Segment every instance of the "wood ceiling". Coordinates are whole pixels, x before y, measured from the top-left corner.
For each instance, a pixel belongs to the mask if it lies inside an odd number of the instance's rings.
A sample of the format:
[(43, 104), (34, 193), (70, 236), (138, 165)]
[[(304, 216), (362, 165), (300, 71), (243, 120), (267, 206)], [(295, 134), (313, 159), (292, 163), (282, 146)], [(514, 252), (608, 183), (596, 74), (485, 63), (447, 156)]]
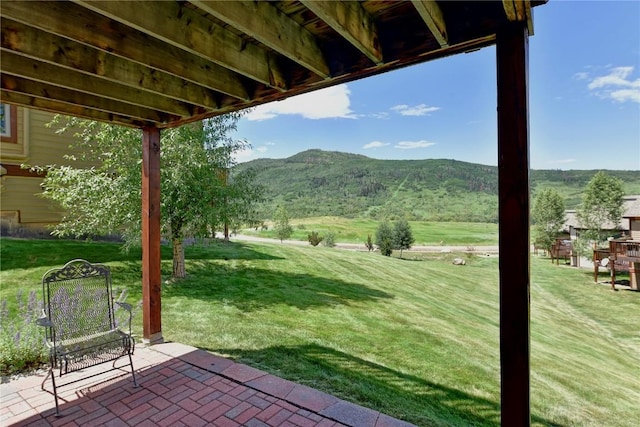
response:
[(380, 73), (453, 54), (475, 50), (495, 43), (497, 29), (510, 21), (526, 21), (532, 34), (532, 7), (545, 1), (363, 1), (359, 2), (302, 0), (265, 2), (243, 1), (88, 1), (42, 2), (2, 0), (0, 7), (2, 38), (0, 64), (2, 102), (131, 126), (170, 127)]

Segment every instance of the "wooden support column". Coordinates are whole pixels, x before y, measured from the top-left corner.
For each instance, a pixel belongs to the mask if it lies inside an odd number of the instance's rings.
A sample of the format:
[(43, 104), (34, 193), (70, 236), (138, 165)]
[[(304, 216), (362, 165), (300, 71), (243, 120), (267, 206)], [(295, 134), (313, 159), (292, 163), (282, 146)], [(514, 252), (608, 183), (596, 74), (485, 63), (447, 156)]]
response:
[(150, 344), (163, 342), (161, 327), (161, 287), (160, 224), (160, 130), (155, 127), (147, 127), (143, 129), (142, 196), (142, 281), (143, 303), (143, 339), (145, 343)]
[(530, 297), (529, 172), (528, 74), (528, 33), (526, 22), (516, 22), (506, 26), (497, 33), (497, 95), (499, 193), (500, 343), (501, 387), (501, 425), (515, 427), (530, 425)]

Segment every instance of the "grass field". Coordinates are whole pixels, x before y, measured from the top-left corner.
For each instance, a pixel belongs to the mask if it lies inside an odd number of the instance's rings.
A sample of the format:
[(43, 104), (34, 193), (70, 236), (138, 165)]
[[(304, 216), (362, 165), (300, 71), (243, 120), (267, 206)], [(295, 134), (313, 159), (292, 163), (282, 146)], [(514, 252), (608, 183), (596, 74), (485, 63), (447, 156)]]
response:
[[(453, 266), (445, 254), (434, 255), (438, 258), (414, 261), (383, 257), (374, 253), (346, 251), (318, 247), (256, 243), (217, 244), (187, 247), (187, 280), (164, 283), (162, 299), (164, 338), (207, 349), (294, 381), (299, 382), (422, 426), (498, 426), (500, 404), (498, 258), (466, 256), (466, 266)], [(640, 418), (640, 382), (639, 378), (640, 336), (637, 319), (640, 307), (640, 294), (628, 291), (612, 292), (608, 286), (593, 283), (591, 271), (552, 265), (548, 259), (532, 258), (531, 313), (531, 394), (532, 424), (538, 426), (635, 426)], [(122, 254), (116, 244), (1, 239), (0, 297), (12, 300), (18, 288), (40, 291), (39, 281), (44, 271), (78, 256), (111, 265), (115, 286), (130, 289), (130, 303), (140, 300), (140, 253)], [(170, 276), (170, 248), (163, 247), (163, 277)], [(141, 314), (137, 314), (136, 329), (140, 334)]]
[[(486, 223), (434, 222), (416, 221), (409, 221), (415, 240), (415, 245), (498, 245), (498, 224)], [(291, 240), (306, 240), (308, 235), (311, 231), (317, 231), (321, 236), (330, 231), (336, 234), (336, 242), (347, 243), (364, 243), (369, 233), (375, 240), (375, 234), (380, 222), (368, 219), (351, 219), (340, 217), (314, 217), (310, 218), (293, 219), (289, 221), (294, 230)], [(268, 230), (243, 229), (240, 233), (267, 238), (277, 238), (273, 227), (273, 223), (267, 222)]]

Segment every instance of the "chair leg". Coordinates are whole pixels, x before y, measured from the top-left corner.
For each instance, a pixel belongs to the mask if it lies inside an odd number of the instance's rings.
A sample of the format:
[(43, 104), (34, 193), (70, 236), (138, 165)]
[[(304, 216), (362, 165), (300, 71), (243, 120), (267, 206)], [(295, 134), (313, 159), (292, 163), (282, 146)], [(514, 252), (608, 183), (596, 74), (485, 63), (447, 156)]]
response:
[(54, 399), (56, 411), (55, 412), (55, 416), (57, 417), (61, 417), (62, 415), (59, 409), (59, 405), (57, 393), (57, 389), (55, 381), (55, 375), (53, 369), (53, 367), (50, 367), (48, 372), (43, 381), (41, 384), (41, 389), (45, 391), (46, 391), (44, 385), (48, 377), (49, 377), (50, 375), (53, 388)]
[(56, 409), (55, 413), (56, 417), (61, 417), (58, 400), (56, 383), (55, 382), (54, 365), (53, 358), (50, 362), (50, 364), (48, 372), (41, 384), (41, 389), (46, 392), (45, 385), (47, 379), (50, 375), (53, 388), (54, 400)]
[(41, 389), (44, 390), (46, 390), (45, 389), (44, 385), (47, 379), (50, 375), (53, 375), (53, 371), (51, 367), (50, 367), (47, 374), (43, 380), (41, 384)]
[(136, 380), (135, 372), (132, 360), (132, 356), (130, 352), (128, 355), (130, 363), (131, 370), (134, 384), (134, 388), (138, 388), (138, 384)]

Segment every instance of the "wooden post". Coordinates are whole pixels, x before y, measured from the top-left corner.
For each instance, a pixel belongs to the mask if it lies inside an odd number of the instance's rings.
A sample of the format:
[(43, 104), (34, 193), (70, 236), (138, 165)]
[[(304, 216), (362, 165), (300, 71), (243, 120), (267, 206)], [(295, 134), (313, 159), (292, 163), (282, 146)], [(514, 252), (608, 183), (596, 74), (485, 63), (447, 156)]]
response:
[(143, 303), (143, 342), (150, 344), (159, 343), (163, 341), (161, 329), (161, 317), (160, 230), (160, 130), (155, 127), (144, 127), (143, 131), (142, 194), (142, 281)]
[(615, 286), (616, 278), (616, 272), (615, 268), (617, 257), (617, 247), (615, 241), (609, 241), (609, 259), (611, 284), (611, 288), (614, 292), (617, 290)]
[(629, 275), (630, 285), (631, 289), (636, 290), (640, 290), (640, 281), (638, 275), (639, 277), (640, 271), (640, 264), (639, 262), (635, 262), (631, 261), (629, 265)]
[(597, 245), (594, 241), (593, 248), (593, 254), (592, 259), (594, 267), (594, 282), (598, 283), (597, 282), (598, 270), (599, 260), (596, 259), (597, 257), (596, 253)]
[(500, 308), (501, 415), (501, 425), (515, 427), (530, 425), (530, 250), (529, 149), (528, 96), (528, 34), (526, 22), (515, 22), (504, 27), (497, 34), (497, 93), (499, 194)]

